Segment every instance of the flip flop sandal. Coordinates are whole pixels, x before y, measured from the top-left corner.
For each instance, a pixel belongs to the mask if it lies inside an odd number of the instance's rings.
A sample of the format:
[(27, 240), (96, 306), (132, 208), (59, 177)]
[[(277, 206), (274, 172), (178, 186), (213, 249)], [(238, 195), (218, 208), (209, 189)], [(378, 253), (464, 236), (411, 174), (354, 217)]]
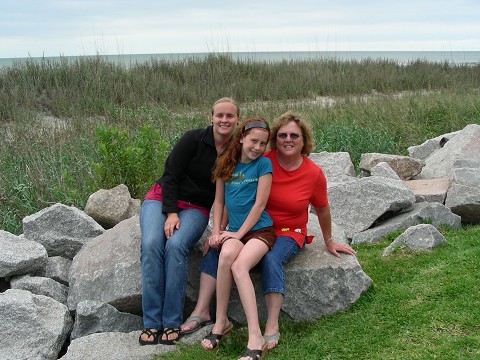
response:
[(267, 344), (263, 344), (265, 345), (260, 349), (252, 350), (248, 348), (243, 352), (239, 359), (239, 360), (243, 357), (249, 357), (253, 360), (261, 360), (266, 354), (268, 350), (268, 346)]
[(272, 341), (276, 341), (277, 343), (276, 345), (271, 348), (269, 349), (271, 349), (275, 348), (278, 344), (280, 339), (280, 334), (276, 334), (272, 335), (268, 335), (264, 336), (265, 341), (266, 341), (268, 347), (268, 343)]
[(212, 348), (206, 348), (202, 346), (204, 350), (209, 351), (213, 351), (218, 349), (221, 341), (222, 341), (226, 338), (227, 338), (233, 328), (233, 324), (231, 321), (228, 326), (225, 328), (221, 334), (215, 334), (211, 332), (203, 338), (205, 339), (203, 340), (208, 340), (212, 346)]
[(190, 316), (190, 317), (186, 319), (184, 323), (181, 325), (183, 326), (191, 322), (196, 322), (196, 325), (192, 328), (188, 330), (183, 331), (179, 331), (181, 335), (186, 335), (191, 334), (199, 330), (204, 326), (213, 324), (214, 323), (210, 320), (206, 320), (200, 317), (196, 316)]
[[(180, 340), (181, 336), (179, 328), (165, 328), (163, 332), (161, 337), (159, 337), (158, 341), (160, 344), (167, 345), (173, 345)], [(169, 340), (168, 337), (172, 334), (177, 334), (177, 338)], [(165, 335), (165, 339), (163, 339), (163, 335)]]
[[(157, 345), (160, 333), (160, 332), (156, 329), (150, 328), (146, 329), (144, 329), (141, 333), (139, 337), (139, 341), (140, 345)], [(153, 337), (153, 340), (143, 340), (142, 337), (143, 334), (149, 335), (147, 339), (150, 339), (150, 337)], [(153, 332), (152, 330), (156, 330), (158, 331)]]

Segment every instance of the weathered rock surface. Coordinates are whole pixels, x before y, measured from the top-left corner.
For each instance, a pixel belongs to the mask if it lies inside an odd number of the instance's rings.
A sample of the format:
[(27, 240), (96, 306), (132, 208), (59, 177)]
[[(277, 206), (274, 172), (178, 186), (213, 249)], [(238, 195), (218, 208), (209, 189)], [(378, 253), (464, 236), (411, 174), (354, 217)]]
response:
[(29, 240), (19, 236), (17, 236), (0, 229), (0, 277), (8, 277), (14, 275), (23, 275), (37, 271), (43, 268), (47, 262), (47, 251), (42, 245), (37, 242)]
[(344, 176), (350, 176), (355, 177), (355, 173), (354, 166), (351, 160), (350, 154), (347, 152), (337, 152), (333, 153), (322, 151), (324, 152), (310, 154), (309, 158), (314, 162), (321, 167), (325, 175), (328, 179), (335, 177)]
[(410, 157), (415, 158), (421, 160), (425, 160), (437, 150), (443, 147), (447, 141), (448, 141), (461, 131), (456, 131), (450, 133), (444, 134), (431, 139), (426, 140), (425, 142), (420, 145), (411, 146), (407, 148)]
[(381, 161), (383, 162), (379, 162), (374, 166), (370, 169), (370, 175), (373, 176), (380, 176), (388, 178), (395, 180), (401, 180), (401, 179), (397, 174), (390, 166), (388, 163)]
[(354, 234), (365, 230), (369, 228), (382, 216), (387, 213), (394, 214), (403, 210), (410, 209), (415, 202), (415, 197), (412, 191), (406, 187), (402, 181), (388, 179), (383, 177), (372, 176), (342, 183), (336, 183), (328, 187), (328, 194), (332, 216), (332, 220), (338, 225), (343, 228), (347, 237), (352, 238)]
[(420, 224), (415, 226), (410, 227), (403, 233), (399, 236), (383, 251), (382, 256), (388, 256), (396, 247), (405, 246), (413, 250), (430, 250), (439, 245), (445, 243), (445, 238), (433, 225), (427, 224)]
[(141, 314), (141, 288), (140, 265), (139, 259), (140, 237), (139, 217), (135, 216), (126, 220), (94, 239), (88, 242), (74, 258), (70, 270), (70, 290), (68, 298), (68, 306), (70, 310), (75, 310), (78, 303), (85, 300), (95, 300), (111, 304), (120, 311), (135, 314)]
[(359, 167), (363, 170), (369, 172), (376, 165), (381, 162), (386, 162), (395, 172), (402, 180), (406, 180), (411, 178), (415, 176), (421, 172), (424, 165), (423, 161), (413, 158), (406, 156), (386, 154), (376, 153), (366, 153), (361, 155), (360, 163)]
[(86, 242), (104, 232), (104, 229), (92, 218), (79, 209), (61, 204), (55, 204), (36, 213), (28, 216), (23, 219), (23, 225), (24, 235), (26, 239), (38, 242), (44, 246), (49, 256), (61, 256), (67, 258), (72, 259)]
[(442, 178), (438, 179), (411, 180), (405, 181), (406, 186), (415, 194), (416, 202), (420, 202), (424, 201), (429, 202), (436, 202), (444, 204), (446, 198), (447, 192), (450, 186), (451, 180), (447, 178)]
[(111, 305), (97, 301), (91, 300), (85, 300), (77, 304), (75, 321), (71, 335), (71, 340), (94, 333), (117, 332), (122, 332), (126, 333), (143, 329), (143, 321), (141, 316), (120, 312), (116, 308)]
[(66, 354), (59, 359), (64, 360), (110, 360), (114, 359), (119, 360), (151, 360), (157, 355), (166, 353), (175, 350), (175, 346), (159, 345), (141, 346), (138, 342), (139, 331), (127, 333), (116, 332), (96, 333), (79, 338), (73, 340), (70, 345)]
[(133, 216), (139, 214), (140, 202), (138, 199), (132, 199), (127, 186), (122, 184), (110, 189), (101, 189), (89, 196), (84, 211), (105, 228), (111, 228), (120, 222)]
[(15, 289), (9, 289), (0, 295), (0, 339), (1, 359), (6, 360), (30, 359), (49, 360), (57, 359), (62, 346), (67, 338), (73, 322), (66, 306), (49, 297), (41, 295), (35, 295), (28, 291)]
[(399, 214), (378, 224), (377, 226), (355, 234), (351, 241), (352, 244), (369, 243), (373, 243), (379, 241), (384, 237), (397, 230), (405, 229), (413, 225), (424, 223), (430, 223), (437, 228), (443, 225), (449, 226), (453, 228), (457, 228), (461, 226), (461, 220), (460, 216), (453, 214), (451, 210), (442, 204), (438, 203), (420, 202), (422, 203), (415, 203), (412, 209)]
[(65, 305), (67, 304), (68, 287), (50, 278), (35, 276), (25, 275), (12, 278), (10, 283), (12, 289), (16, 289), (27, 290), (34, 294), (48, 296)]
[(425, 160), (425, 165), (422, 170), (421, 173), (416, 176), (415, 179), (451, 178), (453, 173), (453, 165), (458, 157), (461, 156), (464, 151), (464, 147), (471, 143), (472, 140), (479, 139), (480, 129), (480, 125), (474, 124), (470, 124), (460, 131), (453, 137), (441, 148), (437, 150)]
[(72, 260), (59, 256), (54, 256), (52, 257), (48, 257), (46, 265), (42, 270), (38, 271), (35, 275), (41, 276), (45, 277), (50, 278), (63, 284), (67, 286), (69, 285), (68, 280), (69, 282), (69, 272)]

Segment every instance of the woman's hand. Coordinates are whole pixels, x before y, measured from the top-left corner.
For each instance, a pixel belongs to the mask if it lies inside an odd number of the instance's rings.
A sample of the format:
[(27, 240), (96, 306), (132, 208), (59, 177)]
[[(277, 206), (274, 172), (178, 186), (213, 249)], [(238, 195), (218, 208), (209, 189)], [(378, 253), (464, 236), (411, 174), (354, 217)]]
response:
[(173, 235), (175, 229), (179, 229), (180, 227), (180, 221), (177, 213), (167, 213), (167, 218), (164, 224), (164, 232), (167, 239)]
[(332, 240), (329, 240), (325, 242), (325, 244), (327, 248), (330, 253), (337, 257), (341, 257), (340, 256), (339, 252), (346, 253), (346, 254), (355, 255), (356, 251), (349, 245), (336, 242)]

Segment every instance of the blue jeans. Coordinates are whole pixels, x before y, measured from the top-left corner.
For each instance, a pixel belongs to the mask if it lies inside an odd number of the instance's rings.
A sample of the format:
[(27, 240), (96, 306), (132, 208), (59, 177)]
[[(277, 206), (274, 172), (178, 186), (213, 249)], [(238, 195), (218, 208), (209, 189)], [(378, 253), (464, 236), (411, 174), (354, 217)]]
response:
[(187, 276), (188, 254), (190, 249), (201, 237), (208, 223), (208, 219), (199, 210), (193, 209), (180, 210), (178, 215), (180, 220), (180, 229), (176, 229), (171, 237), (167, 240), (164, 233), (164, 225), (166, 218), (166, 214), (162, 212), (162, 202), (154, 200), (144, 200), (141, 207), (140, 216), (141, 240), (140, 256), (142, 287), (142, 304), (144, 328), (162, 329), (167, 327), (178, 328), (182, 322)]
[[(283, 236), (277, 236), (276, 240), (271, 250), (267, 252), (260, 262), (262, 274), (262, 288), (263, 294), (273, 292), (285, 294), (285, 284), (284, 267), (294, 256), (298, 254), (301, 249), (295, 241), (291, 237)], [(218, 265), (219, 253), (217, 249), (210, 248), (202, 260), (200, 271), (216, 278)]]

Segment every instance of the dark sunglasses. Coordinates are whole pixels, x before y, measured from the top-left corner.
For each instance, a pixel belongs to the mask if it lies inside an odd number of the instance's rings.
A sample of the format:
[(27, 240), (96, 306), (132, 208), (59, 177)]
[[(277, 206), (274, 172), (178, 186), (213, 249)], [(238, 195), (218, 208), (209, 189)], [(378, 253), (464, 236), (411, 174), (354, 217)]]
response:
[(277, 133), (278, 138), (285, 139), (286, 139), (288, 135), (289, 135), (292, 140), (294, 140), (298, 139), (301, 135), (302, 134), (294, 133)]

